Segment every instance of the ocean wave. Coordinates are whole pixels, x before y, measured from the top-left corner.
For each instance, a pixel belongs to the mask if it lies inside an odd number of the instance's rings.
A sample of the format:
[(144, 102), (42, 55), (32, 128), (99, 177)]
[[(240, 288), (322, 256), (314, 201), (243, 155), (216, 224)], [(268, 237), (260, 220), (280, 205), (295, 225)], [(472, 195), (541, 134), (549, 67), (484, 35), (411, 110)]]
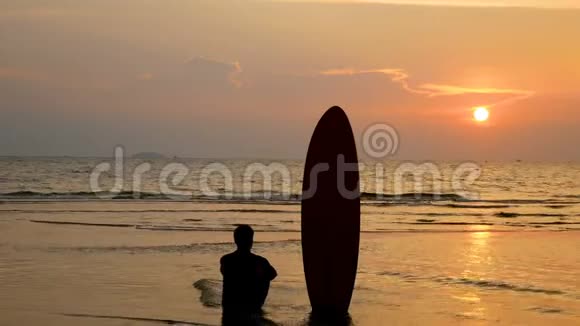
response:
[[(251, 201), (255, 200), (274, 201), (300, 201), (302, 197), (298, 194), (293, 194), (259, 191), (248, 194), (244, 193), (236, 193), (229, 195), (223, 195), (209, 196), (203, 195), (181, 196), (168, 195), (160, 193), (124, 191), (120, 192), (109, 192), (105, 191), (99, 192), (82, 191), (72, 192), (49, 192), (27, 191), (15, 191), (17, 192), (0, 193), (0, 198), (11, 199), (25, 199), (29, 198), (36, 199), (141, 199), (178, 200), (185, 199), (212, 200)], [(393, 201), (470, 201), (468, 199), (456, 194), (450, 193), (412, 193), (392, 194), (363, 192), (360, 196), (362, 200)]]
[[(201, 292), (199, 300), (204, 306), (212, 308), (217, 308), (221, 307), (222, 292), (223, 283), (221, 280), (211, 279), (204, 279), (206, 278), (197, 280), (193, 283), (193, 287), (197, 289)], [(275, 282), (271, 284), (270, 289), (274, 291), (291, 291), (295, 293), (296, 287), (304, 286), (304, 283), (293, 284), (291, 285), (286, 282), (285, 283), (279, 282)], [(270, 302), (267, 302), (265, 307), (279, 309), (290, 309), (300, 311), (307, 311), (310, 306), (304, 305), (300, 305), (294, 304), (290, 305), (284, 304), (282, 305)], [(364, 289), (357, 285), (356, 289)], [(373, 290), (370, 287), (369, 290)], [(267, 325), (272, 325), (268, 323)]]
[(537, 225), (580, 225), (580, 222), (574, 222), (556, 221), (552, 221), (548, 222), (529, 222), (526, 224)]
[(85, 222), (65, 221), (43, 220), (29, 220), (30, 222), (37, 223), (51, 224), (70, 225), (90, 226), (103, 227), (120, 227), (124, 228), (131, 227), (136, 227), (136, 225), (135, 224), (113, 223), (95, 223)]
[(70, 192), (48, 192), (26, 191), (15, 191), (17, 192), (1, 193), (0, 196), (1, 199), (84, 199), (88, 200), (107, 199), (153, 199), (170, 200), (168, 196), (159, 193), (143, 192), (134, 192), (130, 191), (114, 192), (101, 191), (101, 192), (82, 191)]
[(561, 209), (570, 207), (572, 205), (547, 205), (543, 206), (545, 207), (553, 209)]
[[(197, 226), (181, 225), (140, 224), (138, 223), (133, 224), (125, 223), (100, 223), (92, 222), (70, 221), (48, 220), (44, 220), (30, 219), (29, 222), (35, 223), (59, 225), (69, 225), (78, 226), (99, 227), (128, 228), (134, 228), (138, 230), (151, 231), (187, 231), (210, 232), (231, 232), (240, 224), (235, 223), (222, 225), (217, 227), (213, 225), (204, 226), (202, 225)], [(268, 224), (268, 225), (261, 224), (259, 225), (254, 225), (254, 232), (267, 232), (290, 233), (300, 232), (300, 229), (288, 229), (278, 228), (273, 225)]]
[(557, 195), (553, 197), (558, 198), (576, 199), (580, 199), (580, 195), (576, 194), (574, 195)]
[(88, 318), (101, 319), (108, 319), (129, 321), (136, 322), (155, 323), (159, 323), (169, 325), (180, 325), (203, 326), (211, 326), (206, 324), (188, 321), (167, 319), (154, 318), (138, 317), (128, 316), (106, 315), (87, 314), (71, 313), (60, 313), (59, 315), (70, 317)]
[(506, 281), (485, 279), (478, 279), (461, 277), (439, 276), (420, 276), (409, 273), (406, 273), (394, 271), (382, 271), (374, 274), (379, 275), (397, 277), (409, 282), (424, 281), (430, 281), (447, 285), (462, 285), (471, 286), (491, 290), (502, 290), (518, 292), (522, 292), (552, 295), (568, 295), (570, 294), (562, 290), (543, 288), (530, 285), (515, 284)]
[[(65, 201), (69, 200), (80, 201), (84, 200), (91, 201), (105, 200), (120, 201), (167, 201), (204, 202), (250, 204), (262, 203), (284, 205), (298, 205), (302, 197), (298, 194), (291, 194), (259, 191), (248, 194), (237, 193), (229, 196), (224, 195), (212, 196), (199, 195), (175, 196), (152, 192), (142, 192), (124, 191), (116, 193), (108, 192), (92, 192), (88, 191), (64, 192), (15, 191), (17, 192), (0, 193), (0, 200), (37, 201)], [(516, 205), (543, 204), (553, 208), (563, 205), (573, 205), (580, 204), (580, 201), (565, 201), (554, 199), (495, 199), (491, 200), (466, 198), (454, 193), (433, 193), (427, 192), (392, 194), (368, 192), (362, 192), (361, 197), (362, 205), (373, 206), (395, 206), (400, 205), (404, 206), (425, 205), (444, 206), (454, 208), (495, 209), (508, 208)], [(159, 210), (154, 212), (171, 212)], [(281, 210), (275, 212), (285, 212)]]
[[(109, 213), (122, 215), (127, 214), (159, 213), (166, 214), (203, 213), (216, 213), (267, 214), (287, 214), (294, 215), (298, 219), (301, 211), (297, 210), (240, 208), (224, 209), (113, 209), (66, 209), (62, 210), (54, 209), (14, 209), (0, 209), (0, 212), (7, 212), (33, 214), (77, 213)], [(533, 212), (531, 213), (507, 212), (502, 211), (485, 213), (475, 212), (424, 212), (408, 211), (410, 212), (392, 210), (382, 211), (370, 211), (366, 210), (361, 212), (361, 216), (379, 215), (386, 216), (427, 217), (440, 218), (453, 217), (464, 218), (477, 217), (481, 218), (486, 217), (493, 217), (507, 219), (512, 219), (520, 217), (551, 217), (563, 219), (580, 216), (573, 214)], [(46, 220), (33, 220), (39, 223), (70, 224), (81, 224), (97, 226), (111, 226), (126, 227), (130, 226), (139, 227), (139, 224), (118, 224), (112, 223), (108, 224), (77, 222), (42, 222)], [(202, 218), (185, 218), (180, 221), (187, 222), (187, 226), (178, 226), (179, 229), (196, 230), (198, 229), (192, 229), (191, 223), (208, 221), (209, 216)], [(294, 223), (299, 222), (299, 219), (294, 220), (283, 220), (277, 222), (284, 223)], [(415, 220), (419, 222), (431, 219)], [(142, 229), (147, 229), (147, 225), (143, 225)], [(154, 227), (150, 229), (159, 229), (162, 227)], [(276, 225), (265, 225), (260, 225), (273, 227)]]
[(476, 226), (480, 225), (485, 226), (497, 225), (495, 223), (483, 221), (479, 222), (448, 222), (444, 221), (440, 222), (435, 222), (435, 220), (419, 219), (418, 218), (417, 222), (392, 222), (395, 224), (416, 225), (454, 225), (458, 226), (462, 225), (466, 226), (467, 225)]
[(464, 213), (458, 212), (427, 212), (407, 211), (409, 212), (402, 211), (398, 211), (390, 210), (388, 211), (362, 211), (360, 215), (373, 215), (396, 216), (407, 216), (411, 217), (416, 216), (441, 217), (474, 217), (493, 216), (491, 215), (487, 215), (483, 213), (478, 213), (468, 212)]
[(456, 284), (473, 286), (487, 289), (500, 290), (508, 290), (518, 292), (524, 292), (537, 293), (551, 295), (562, 295), (566, 294), (564, 291), (555, 289), (549, 289), (536, 287), (529, 285), (520, 285), (498, 280), (475, 279), (467, 278), (440, 277), (438, 278), (433, 278), (433, 280), (440, 283), (449, 284)]
[(562, 314), (566, 312), (563, 309), (555, 307), (548, 307), (534, 306), (536, 307), (531, 307), (527, 310), (531, 311), (535, 311), (540, 313), (549, 314)]
[(222, 282), (218, 280), (206, 279), (201, 279), (193, 283), (193, 286), (201, 292), (200, 299), (201, 302), (204, 306), (214, 308), (221, 306), (222, 290)]
[(8, 209), (4, 210), (0, 210), (0, 212), (36, 213), (219, 213), (223, 212), (244, 213), (277, 213), (298, 214), (301, 212), (297, 210), (287, 210), (265, 209), (145, 209), (107, 210), (101, 210), (97, 209), (91, 210), (52, 210), (54, 209), (44, 210), (18, 209)]
[[(135, 228), (139, 230), (158, 231), (187, 231), (210, 232), (230, 232), (234, 231), (235, 227), (241, 225), (235, 223), (233, 224), (227, 224), (222, 227), (208, 226), (190, 226), (168, 225), (136, 225)], [(253, 225), (254, 232), (262, 232), (285, 233), (291, 233), (300, 232), (300, 229), (283, 229), (277, 228), (272, 225), (265, 225)]]
[(362, 192), (361, 195), (361, 200), (375, 200), (382, 201), (380, 200), (391, 201), (468, 201), (470, 200), (457, 194), (451, 193), (408, 193), (394, 194), (376, 193)]
[(494, 209), (509, 208), (513, 206), (511, 205), (487, 205), (467, 204), (458, 204), (451, 203), (447, 204), (437, 204), (433, 206), (440, 206), (452, 208), (469, 209)]
[[(204, 242), (197, 243), (178, 245), (139, 246), (93, 246), (71, 247), (52, 247), (46, 248), (46, 251), (52, 252), (71, 251), (94, 254), (115, 252), (114, 253), (140, 254), (159, 253), (179, 253), (202, 252), (220, 253), (233, 250), (235, 246), (232, 242)], [(260, 249), (264, 249), (268, 248), (296, 246), (300, 245), (300, 240), (296, 239), (284, 239), (286, 240), (266, 241), (254, 241), (255, 248)]]
[[(540, 199), (525, 199), (509, 198), (504, 199), (477, 199), (457, 200), (460, 201), (464, 201), (470, 203), (476, 203), (493, 204), (491, 205), (481, 205), (488, 208), (502, 208), (500, 207), (492, 207), (495, 206), (502, 206), (525, 205), (537, 205), (541, 204), (550, 205), (573, 205), (580, 204), (580, 201), (575, 201), (556, 199), (552, 198)], [(467, 204), (465, 205), (469, 207), (473, 207), (473, 205)]]
[(490, 203), (495, 203), (514, 204), (535, 204), (550, 203), (555, 201), (551, 199), (493, 199), (491, 200), (479, 200), (479, 202)]
[[(150, 231), (175, 232), (232, 232), (238, 224), (234, 223), (221, 226), (207, 225), (209, 226), (199, 225), (195, 226), (173, 225), (130, 224), (124, 223), (100, 223), (73, 221), (39, 220), (30, 219), (29, 222), (59, 225), (66, 225), (96, 227), (133, 228), (137, 230)], [(523, 224), (516, 224), (510, 223), (502, 224), (485, 221), (471, 222), (458, 221), (456, 222), (449, 221), (435, 222), (435, 220), (420, 219), (415, 222), (394, 221), (392, 224), (408, 225), (428, 225), (451, 226), (475, 226), (479, 225), (490, 226), (511, 226), (532, 227), (537, 228), (550, 225), (580, 225), (580, 222), (565, 222), (561, 221), (547, 222), (530, 222)], [(453, 229), (404, 229), (396, 228), (392, 229), (380, 228), (360, 230), (361, 233), (423, 233), (470, 232), (481, 232), (477, 230)], [(272, 225), (262, 225), (254, 225), (254, 232), (281, 233), (300, 233), (300, 228), (282, 228)], [(485, 232), (510, 232), (503, 229), (490, 229)], [(558, 231), (578, 231), (579, 229), (574, 228), (558, 229)], [(285, 226), (290, 223), (284, 223)]]
[(494, 216), (504, 218), (528, 217), (563, 217), (568, 216), (564, 214), (544, 213), (526, 213), (506, 212), (499, 212), (494, 214)]

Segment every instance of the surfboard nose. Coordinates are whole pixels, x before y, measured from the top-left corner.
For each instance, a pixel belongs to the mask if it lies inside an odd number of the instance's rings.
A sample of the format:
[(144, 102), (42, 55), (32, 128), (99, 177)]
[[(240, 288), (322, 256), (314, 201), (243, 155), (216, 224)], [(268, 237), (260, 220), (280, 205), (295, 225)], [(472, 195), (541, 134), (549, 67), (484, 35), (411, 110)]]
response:
[(339, 117), (342, 119), (344, 119), (348, 120), (348, 118), (344, 110), (339, 106), (333, 106), (327, 110), (321, 118), (321, 120), (324, 119), (328, 119), (333, 118), (335, 119)]

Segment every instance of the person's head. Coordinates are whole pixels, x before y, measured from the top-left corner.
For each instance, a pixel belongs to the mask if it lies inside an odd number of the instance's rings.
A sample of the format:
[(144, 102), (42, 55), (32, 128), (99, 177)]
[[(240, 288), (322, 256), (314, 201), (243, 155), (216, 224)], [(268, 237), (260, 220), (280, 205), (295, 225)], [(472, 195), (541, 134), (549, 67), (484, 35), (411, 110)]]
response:
[(238, 250), (247, 251), (251, 250), (253, 243), (253, 236), (254, 232), (252, 228), (248, 225), (240, 225), (235, 229), (234, 234), (234, 240), (238, 248)]

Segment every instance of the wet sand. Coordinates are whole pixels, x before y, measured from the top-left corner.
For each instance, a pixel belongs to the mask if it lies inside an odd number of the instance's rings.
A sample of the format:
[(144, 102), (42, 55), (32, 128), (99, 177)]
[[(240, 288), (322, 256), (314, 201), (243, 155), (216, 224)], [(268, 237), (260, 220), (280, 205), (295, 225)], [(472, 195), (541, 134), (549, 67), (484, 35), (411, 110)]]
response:
[[(138, 325), (156, 322), (143, 319), (178, 320), (213, 325), (220, 324), (220, 278), (218, 262), (221, 255), (233, 250), (230, 231), (203, 231), (109, 226), (105, 224), (135, 224), (134, 217), (119, 219), (104, 212), (89, 213), (96, 205), (83, 203), (21, 204), (5, 203), (0, 214), (0, 315), (2, 325), (40, 324), (50, 325)], [(580, 308), (580, 262), (577, 250), (580, 244), (578, 231), (493, 231), (490, 225), (462, 225), (460, 229), (434, 232), (367, 232), (362, 235), (359, 269), (351, 310), (354, 325), (411, 324), (470, 324), (573, 325), (578, 323)], [(265, 309), (269, 319), (284, 325), (303, 325), (308, 317), (309, 308), (302, 270), (299, 232), (288, 230), (284, 232), (256, 232), (255, 251), (268, 258), (281, 275), (273, 284)], [(210, 215), (207, 211), (186, 213), (181, 219), (204, 220)], [(32, 220), (61, 221), (80, 221), (86, 224), (36, 223)], [(246, 213), (229, 213), (235, 221), (243, 221)], [(127, 210), (125, 204), (109, 203), (112, 210)], [(155, 224), (163, 224), (163, 213), (156, 213)], [(127, 319), (104, 319), (95, 316), (131, 317)], [(297, 219), (293, 214), (285, 214), (287, 220)], [(73, 212), (83, 206), (86, 212)]]

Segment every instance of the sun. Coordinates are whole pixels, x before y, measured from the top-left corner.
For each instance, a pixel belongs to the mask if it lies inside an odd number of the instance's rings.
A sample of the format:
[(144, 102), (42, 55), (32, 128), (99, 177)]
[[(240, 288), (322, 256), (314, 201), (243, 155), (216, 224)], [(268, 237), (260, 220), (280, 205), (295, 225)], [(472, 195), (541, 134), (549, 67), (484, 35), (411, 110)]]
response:
[(473, 114), (475, 120), (479, 122), (484, 122), (488, 120), (489, 118), (489, 110), (485, 107), (476, 107)]

